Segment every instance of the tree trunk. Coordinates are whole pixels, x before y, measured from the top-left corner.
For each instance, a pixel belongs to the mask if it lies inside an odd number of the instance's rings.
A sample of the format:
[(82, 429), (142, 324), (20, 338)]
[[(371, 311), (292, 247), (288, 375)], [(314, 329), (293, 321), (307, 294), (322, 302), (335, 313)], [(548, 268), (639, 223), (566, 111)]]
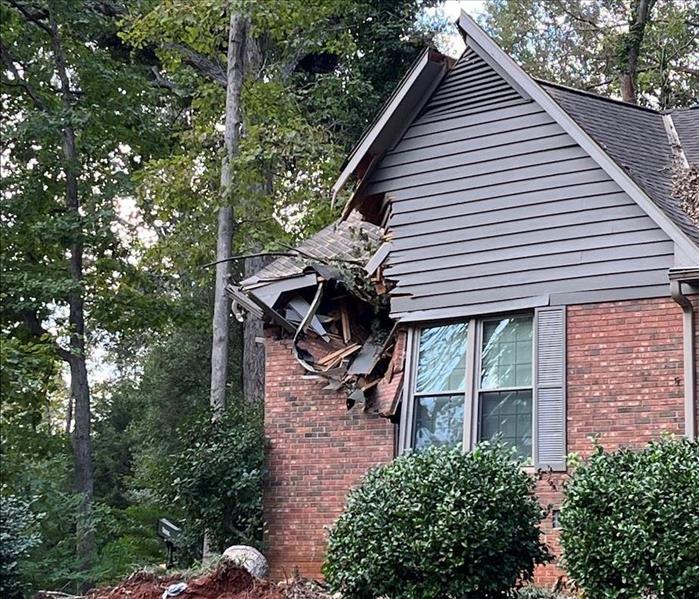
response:
[[(91, 568), (95, 541), (90, 520), (94, 483), (91, 441), (91, 419), (90, 392), (86, 365), (84, 303), (82, 283), (83, 275), (83, 254), (82, 227), (79, 226), (69, 249), (69, 268), (72, 284), (69, 296), (70, 354), (68, 358), (71, 379), (70, 390), (74, 408), (74, 428), (72, 438), (75, 474), (75, 490), (81, 497), (77, 522), (77, 552), (82, 572)], [(66, 209), (77, 224), (81, 222), (77, 175), (79, 163), (75, 141), (75, 134), (70, 119), (72, 105), (67, 63), (58, 26), (56, 21), (53, 3), (48, 6), (49, 25), (54, 58), (66, 121), (62, 130), (62, 148), (65, 166), (66, 188)], [(91, 586), (91, 580), (83, 579), (80, 590), (85, 590)]]
[(638, 63), (646, 26), (650, 20), (650, 15), (656, 0), (637, 0), (635, 7), (629, 21), (629, 32), (623, 37), (623, 57), (622, 70), (620, 78), (620, 85), (623, 100), (630, 103), (637, 104), (637, 91)]
[[(263, 337), (263, 324), (261, 320), (247, 316), (243, 325), (243, 396), (248, 401), (259, 401), (264, 400), (265, 353), (263, 344), (257, 340)], [(270, 257), (264, 256), (246, 257), (244, 274), (246, 278), (256, 273), (271, 261)]]
[[(247, 26), (246, 19), (241, 15), (231, 10), (227, 62), (227, 85), (224, 142), (225, 154), (222, 163), (220, 184), (221, 188), (221, 206), (218, 213), (217, 261), (225, 260), (232, 255), (232, 240), (234, 233), (233, 211), (231, 193), (232, 174), (230, 165), (238, 152), (241, 124), (241, 99), (245, 54), (245, 42)], [(230, 300), (226, 293), (225, 288), (229, 281), (231, 266), (229, 261), (217, 263), (214, 302), (211, 369), (211, 388), (210, 403), (216, 414), (221, 413), (226, 407), (226, 391), (228, 379), (228, 351), (230, 312)]]
[[(238, 153), (241, 128), (241, 95), (243, 82), (246, 47), (247, 21), (242, 15), (235, 12), (229, 2), (230, 13), (226, 78), (226, 97), (224, 143), (225, 152), (222, 162), (220, 182), (221, 192), (221, 206), (218, 212), (217, 255), (216, 276), (214, 298), (214, 313), (212, 327), (211, 381), (210, 396), (210, 404), (214, 412), (214, 418), (222, 414), (226, 407), (228, 375), (230, 314), (231, 301), (226, 292), (231, 272), (231, 262), (227, 260), (232, 254), (232, 242), (235, 231), (231, 193), (232, 177), (232, 162)], [(205, 531), (203, 546), (203, 559), (209, 559), (211, 551), (210, 535)]]

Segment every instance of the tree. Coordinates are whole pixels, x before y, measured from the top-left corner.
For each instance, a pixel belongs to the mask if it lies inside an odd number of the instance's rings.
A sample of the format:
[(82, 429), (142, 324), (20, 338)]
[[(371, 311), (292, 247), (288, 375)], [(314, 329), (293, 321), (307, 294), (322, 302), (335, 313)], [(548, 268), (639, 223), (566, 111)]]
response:
[(481, 23), (527, 71), (537, 77), (610, 96), (619, 96), (625, 101), (663, 109), (694, 104), (699, 96), (699, 4), (693, 0), (611, 0), (603, 2), (579, 2), (572, 0), (488, 0)]
[(214, 310), (212, 331), (211, 388), (210, 402), (215, 414), (220, 414), (225, 410), (228, 379), (228, 367), (229, 326), (231, 302), (226, 290), (230, 278), (231, 270), (230, 258), (234, 232), (232, 197), (232, 165), (238, 153), (242, 124), (242, 115), (241, 98), (244, 73), (246, 39), (248, 34), (247, 18), (229, 3), (230, 19), (228, 38), (226, 78), (226, 95), (224, 137), (224, 153), (221, 169), (221, 205), (218, 210), (218, 225), (216, 259), (216, 277), (214, 295)]
[[(221, 204), (222, 126), (226, 100), (227, 3), (213, 0), (80, 3), (68, 0), (51, 5), (64, 51), (70, 103), (66, 109), (51, 42), (49, 12), (40, 4), (11, 0), (0, 6), (2, 49), (3, 164), (2, 249), (2, 433), (4, 489), (26, 500), (40, 496), (30, 509), (50, 515), (41, 521), (42, 545), (32, 552), (24, 570), (34, 586), (67, 588), (117, 574), (160, 549), (147, 520), (177, 507), (158, 498), (154, 471), (184, 449), (175, 432), (208, 406), (213, 290), (212, 269), (201, 267), (215, 260), (216, 210)], [(433, 33), (416, 20), (425, 3), (419, 1), (329, 0), (314, 3), (290, 1), (239, 4), (249, 10), (246, 69), (241, 95), (245, 109), (238, 156), (231, 162), (234, 231), (230, 246), (235, 254), (283, 248), (332, 221), (339, 209), (331, 206), (329, 190), (345, 152)], [(93, 566), (87, 575), (75, 558), (76, 500), (69, 483), (74, 458), (64, 433), (66, 364), (57, 350), (70, 351), (72, 335), (85, 346), (79, 357), (87, 368), (95, 497), (84, 530), (94, 534)], [(241, 329), (234, 325), (230, 330), (228, 386), (232, 399), (241, 397), (243, 386)], [(109, 350), (115, 381), (97, 383), (90, 362), (96, 348)], [(67, 205), (66, 169), (76, 167), (78, 214)], [(84, 334), (80, 337), (70, 319), (70, 296), (82, 299)], [(67, 163), (62, 149), (65, 125), (73, 130), (77, 165)], [(82, 247), (82, 279), (74, 283), (70, 269), (71, 248)], [(242, 260), (230, 263), (233, 278), (243, 277)], [(259, 352), (259, 331), (245, 336)]]
[[(223, 56), (229, 48), (225, 14), (227, 4), (199, 0), (195, 2), (152, 2), (145, 11), (128, 20), (126, 39), (140, 48), (154, 47), (167, 75), (192, 101), (185, 111), (191, 127), (182, 129), (180, 137), (182, 153), (154, 166), (153, 177), (142, 178), (142, 195), (157, 199), (169, 211), (171, 189), (196, 172), (198, 190), (187, 210), (190, 217), (221, 203), (216, 187), (213, 149), (222, 154), (223, 170), (220, 189), (234, 205), (220, 212), (216, 260), (263, 249), (278, 249), (328, 223), (336, 213), (329, 201), (329, 189), (343, 156), (405, 69), (429, 40), (431, 33), (420, 29), (416, 17), (426, 2), (411, 0), (393, 3), (388, 11), (385, 2), (334, 0), (310, 3), (299, 0), (251, 4), (231, 3), (232, 15), (244, 7), (249, 17), (245, 48), (239, 47), (240, 68), (224, 68)], [(231, 274), (240, 279), (244, 270), (242, 263), (218, 262), (217, 267), (214, 325), (214, 350), (212, 358), (212, 403), (221, 404), (227, 377), (222, 367), (226, 320), (230, 305), (222, 290)], [(251, 397), (260, 397), (264, 357), (255, 339), (260, 335), (257, 325), (246, 321), (243, 352), (244, 373), (235, 377)], [(226, 127), (223, 145), (217, 127), (231, 102), (231, 90), (226, 91), (226, 76), (243, 71), (247, 72), (241, 86), (239, 103), (245, 105), (241, 126), (232, 131)], [(190, 227), (187, 223), (167, 218), (169, 231)], [(225, 166), (231, 147), (237, 156)], [(164, 169), (172, 184), (162, 185)], [(372, 61), (361, 59), (370, 52)], [(182, 210), (181, 197), (175, 210)]]
[[(129, 186), (128, 172), (161, 145), (164, 120), (145, 69), (134, 65), (114, 41), (116, 20), (103, 12), (103, 5), (50, 2), (44, 7), (12, 1), (2, 7), (3, 121), (4, 156), (3, 255), (3, 337), (16, 343), (26, 353), (41, 352), (50, 373), (56, 360), (66, 363), (69, 373), (73, 420), (72, 439), (75, 489), (79, 496), (76, 545), (83, 571), (89, 570), (94, 551), (94, 536), (90, 521), (94, 482), (91, 439), (91, 399), (87, 363), (90, 339), (101, 331), (120, 331), (119, 303), (124, 280), (137, 274), (129, 263), (116, 227), (119, 221), (117, 201)], [(137, 299), (127, 292), (129, 303)]]

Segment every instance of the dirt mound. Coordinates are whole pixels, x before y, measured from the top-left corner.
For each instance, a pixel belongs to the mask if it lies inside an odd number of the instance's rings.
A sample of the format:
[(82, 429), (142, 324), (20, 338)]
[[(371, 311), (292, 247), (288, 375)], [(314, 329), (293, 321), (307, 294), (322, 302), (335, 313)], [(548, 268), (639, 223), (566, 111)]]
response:
[(319, 589), (311, 582), (300, 580), (277, 584), (254, 578), (245, 570), (229, 562), (223, 562), (214, 569), (200, 576), (187, 580), (178, 575), (158, 576), (142, 572), (135, 573), (116, 587), (94, 589), (87, 594), (86, 599), (161, 599), (164, 593), (169, 586), (178, 582), (187, 582), (187, 589), (177, 596), (177, 599), (325, 599), (331, 597)]

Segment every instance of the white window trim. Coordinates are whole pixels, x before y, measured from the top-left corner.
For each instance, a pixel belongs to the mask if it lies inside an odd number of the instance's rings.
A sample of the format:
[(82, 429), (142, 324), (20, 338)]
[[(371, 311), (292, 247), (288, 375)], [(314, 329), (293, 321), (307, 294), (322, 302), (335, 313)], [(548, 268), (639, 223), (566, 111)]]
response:
[[(412, 449), (415, 425), (415, 410), (416, 398), (421, 396), (454, 395), (464, 393), (463, 449), (467, 451), (472, 450), (478, 442), (479, 434), (480, 393), (489, 391), (532, 390), (532, 452), (531, 459), (535, 464), (536, 456), (536, 350), (535, 338), (536, 332), (536, 319), (534, 314), (504, 314), (496, 316), (468, 319), (468, 324), (465, 359), (465, 391), (430, 393), (417, 393), (416, 388), (420, 335), (421, 330), (448, 323), (430, 323), (408, 329), (406, 356), (406, 373), (399, 430), (399, 455)], [(483, 328), (485, 322), (526, 316), (532, 319), (532, 382), (530, 386), (522, 386), (502, 388), (481, 388), (479, 374), (481, 369)]]

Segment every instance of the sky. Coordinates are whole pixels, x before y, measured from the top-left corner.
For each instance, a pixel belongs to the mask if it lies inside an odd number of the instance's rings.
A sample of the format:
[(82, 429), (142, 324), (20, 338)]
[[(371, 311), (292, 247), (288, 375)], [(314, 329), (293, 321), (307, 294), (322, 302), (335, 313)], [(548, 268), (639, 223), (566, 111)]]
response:
[[(446, 0), (441, 4), (440, 9), (450, 22), (455, 23), (458, 19), (462, 10), (472, 17), (476, 18), (485, 11), (485, 0)], [(442, 43), (437, 43), (438, 49), (442, 52), (453, 57), (459, 57), (465, 48), (465, 44), (455, 27)]]
[(471, 16), (475, 17), (484, 10), (485, 0), (446, 0), (444, 3), (444, 11), (450, 19), (456, 20), (460, 14), (460, 10), (463, 10)]

